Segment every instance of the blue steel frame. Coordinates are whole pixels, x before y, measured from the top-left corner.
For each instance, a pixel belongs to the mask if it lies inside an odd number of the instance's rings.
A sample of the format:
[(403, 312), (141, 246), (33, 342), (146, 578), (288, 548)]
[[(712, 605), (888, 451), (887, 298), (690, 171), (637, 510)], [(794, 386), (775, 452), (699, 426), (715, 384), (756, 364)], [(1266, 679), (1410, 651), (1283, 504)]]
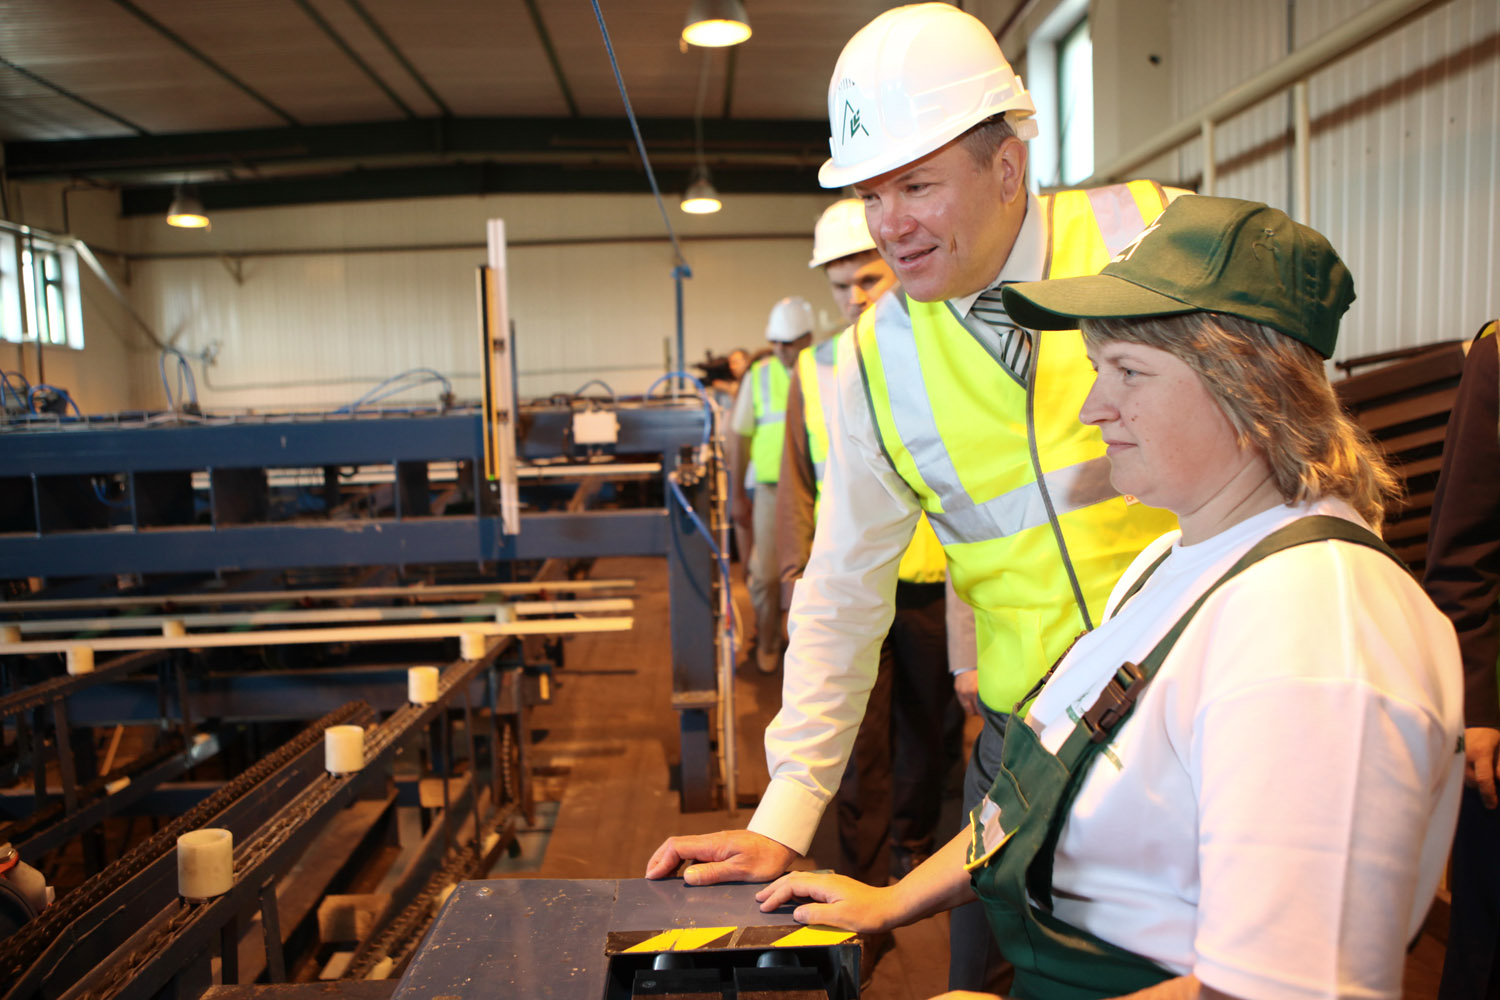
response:
[[(164, 426), (80, 422), (0, 434), (0, 497), (30, 503), (30, 530), (17, 530), (14, 510), (0, 532), (0, 579), (202, 572), (661, 555), (668, 560), (674, 688), (681, 723), (683, 808), (694, 812), (715, 808), (712, 717), (717, 705), (715, 559), (664, 481), (675, 469), (699, 461), (708, 415), (695, 398), (618, 404), (618, 454), (659, 456), (666, 508), (523, 513), (519, 535), (506, 536), (484, 472), (481, 416), (475, 410), (441, 415), (326, 416)], [(272, 521), (253, 504), (242, 506), (231, 493), (271, 468), (331, 468), (387, 464), (417, 472), (425, 487), (425, 463), (450, 461), (473, 477), (474, 512), (440, 516), (402, 509), (404, 489), (396, 488), (394, 516), (363, 519)], [(555, 458), (572, 454), (570, 405), (528, 407), (521, 412), (518, 454), (524, 459)], [(179, 491), (191, 472), (208, 472), (211, 485), (209, 524), (153, 517), (150, 504), (163, 483)], [(98, 477), (121, 477), (130, 484), (122, 508), (112, 515), (90, 489)], [(711, 475), (700, 475), (687, 495), (707, 524)], [(91, 521), (81, 526), (75, 518), (79, 498)]]

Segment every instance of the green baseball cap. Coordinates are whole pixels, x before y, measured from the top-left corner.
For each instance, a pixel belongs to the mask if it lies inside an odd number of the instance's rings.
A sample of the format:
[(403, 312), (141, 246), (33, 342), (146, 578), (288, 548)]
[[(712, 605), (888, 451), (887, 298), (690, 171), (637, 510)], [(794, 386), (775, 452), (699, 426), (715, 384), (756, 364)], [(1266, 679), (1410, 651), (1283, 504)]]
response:
[(1009, 284), (1003, 288), (1003, 303), (1012, 320), (1030, 329), (1045, 330), (1077, 328), (1079, 319), (1131, 318), (1202, 311), (1224, 313), (1266, 325), (1307, 344), (1326, 358), (1333, 354), (1340, 319), (1355, 298), (1351, 274), (1324, 236), (1263, 203), (1195, 195), (1179, 197), (1130, 245), (1095, 275)]

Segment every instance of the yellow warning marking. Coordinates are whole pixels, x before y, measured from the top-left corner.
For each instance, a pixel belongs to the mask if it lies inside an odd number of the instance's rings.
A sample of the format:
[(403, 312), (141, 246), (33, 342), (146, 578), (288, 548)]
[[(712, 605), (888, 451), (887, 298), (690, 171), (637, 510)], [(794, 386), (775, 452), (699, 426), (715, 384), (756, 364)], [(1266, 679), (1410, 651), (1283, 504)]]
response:
[(808, 947), (825, 946), (840, 943), (855, 937), (855, 932), (819, 925), (810, 925), (796, 930), (775, 942), (773, 947)]
[(721, 937), (734, 931), (735, 927), (715, 927), (711, 928), (688, 928), (667, 930), (625, 950), (628, 953), (678, 951), (695, 950)]

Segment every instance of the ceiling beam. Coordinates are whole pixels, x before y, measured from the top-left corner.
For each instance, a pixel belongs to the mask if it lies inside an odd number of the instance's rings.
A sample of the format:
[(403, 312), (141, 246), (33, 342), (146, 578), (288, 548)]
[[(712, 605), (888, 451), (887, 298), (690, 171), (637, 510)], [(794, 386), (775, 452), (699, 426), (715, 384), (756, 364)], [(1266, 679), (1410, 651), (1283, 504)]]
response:
[[(198, 185), (198, 190), (207, 211), (372, 200), (515, 193), (632, 193), (649, 196), (647, 182), (639, 167), (579, 167), (570, 169), (544, 164), (506, 164), (482, 162), (379, 169), (360, 169), (322, 175), (289, 177)], [(820, 193), (815, 165), (799, 168), (721, 168), (714, 171), (715, 186), (727, 200), (738, 194), (789, 193)], [(125, 216), (164, 215), (172, 198), (171, 187), (124, 187), (121, 192), (121, 211)], [(687, 186), (691, 166), (685, 162), (681, 167), (658, 171), (665, 191), (679, 191)]]
[(0, 57), (0, 65), (17, 73), (33, 82), (50, 90), (96, 113), (112, 120), (143, 136), (151, 134), (147, 129), (55, 83), (15, 63)]
[[(7, 172), (14, 181), (82, 177), (150, 182), (153, 174), (224, 171), (228, 175), (248, 169), (330, 162), (379, 164), (383, 158), (431, 158), (480, 157), (575, 165), (617, 161), (624, 152), (634, 156), (630, 127), (624, 118), (429, 118), (425, 119), (229, 131), (3, 143)], [(756, 163), (763, 166), (820, 164), (827, 155), (827, 126), (824, 120), (708, 120), (703, 122), (705, 152), (712, 164)], [(693, 150), (694, 127), (691, 119), (642, 119), (641, 129), (652, 157)]]
[(425, 79), (410, 62), (380, 24), (363, 6), (359, 0), (346, 0), (349, 6), (419, 86), (444, 116), (452, 116), (452, 111)]
[(136, 17), (231, 84), (291, 125), (299, 124), (295, 118), (193, 45), (129, 0), (115, 0), (116, 4)]
[(562, 96), (571, 116), (576, 119), (580, 117), (580, 113), (550, 35), (535, 0), (523, 0), (529, 14)]
[(401, 111), (409, 118), (415, 119), (419, 117), (383, 79), (358, 54), (353, 48), (315, 8), (306, 0), (293, 0), (304, 13), (353, 64)]

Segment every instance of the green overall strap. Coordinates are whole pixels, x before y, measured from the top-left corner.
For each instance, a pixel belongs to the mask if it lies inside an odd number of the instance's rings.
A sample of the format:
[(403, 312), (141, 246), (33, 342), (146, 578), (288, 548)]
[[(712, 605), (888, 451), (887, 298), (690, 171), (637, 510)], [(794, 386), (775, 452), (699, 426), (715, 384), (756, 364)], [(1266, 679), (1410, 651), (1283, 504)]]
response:
[[(1085, 712), (1056, 754), (1071, 774), (1068, 791), (1053, 817), (1044, 849), (1038, 852), (1027, 874), (1028, 892), (1046, 909), (1052, 906), (1052, 871), (1056, 845), (1063, 824), (1094, 760), (1105, 748), (1114, 731), (1130, 717), (1140, 697), (1198, 611), (1223, 584), (1266, 557), (1289, 548), (1320, 541), (1337, 540), (1377, 549), (1401, 565), (1399, 557), (1373, 532), (1344, 518), (1326, 515), (1311, 515), (1290, 523), (1261, 540), (1206, 589), (1138, 665), (1126, 662), (1117, 670), (1091, 708)], [(1140, 588), (1134, 585), (1120, 605)], [(1147, 572), (1153, 571), (1163, 560), (1158, 560)]]
[[(1013, 712), (1020, 715), (1024, 706), (1035, 699), (1050, 680), (1058, 667), (1067, 657), (1075, 644), (1092, 630), (1086, 629), (1079, 632), (1064, 650), (1053, 662), (1046, 672), (1016, 705)], [(1173, 547), (1169, 546), (1136, 579), (1110, 612), (1109, 617), (1113, 617), (1119, 613), (1120, 608), (1140, 590), (1155, 571), (1171, 554)]]

